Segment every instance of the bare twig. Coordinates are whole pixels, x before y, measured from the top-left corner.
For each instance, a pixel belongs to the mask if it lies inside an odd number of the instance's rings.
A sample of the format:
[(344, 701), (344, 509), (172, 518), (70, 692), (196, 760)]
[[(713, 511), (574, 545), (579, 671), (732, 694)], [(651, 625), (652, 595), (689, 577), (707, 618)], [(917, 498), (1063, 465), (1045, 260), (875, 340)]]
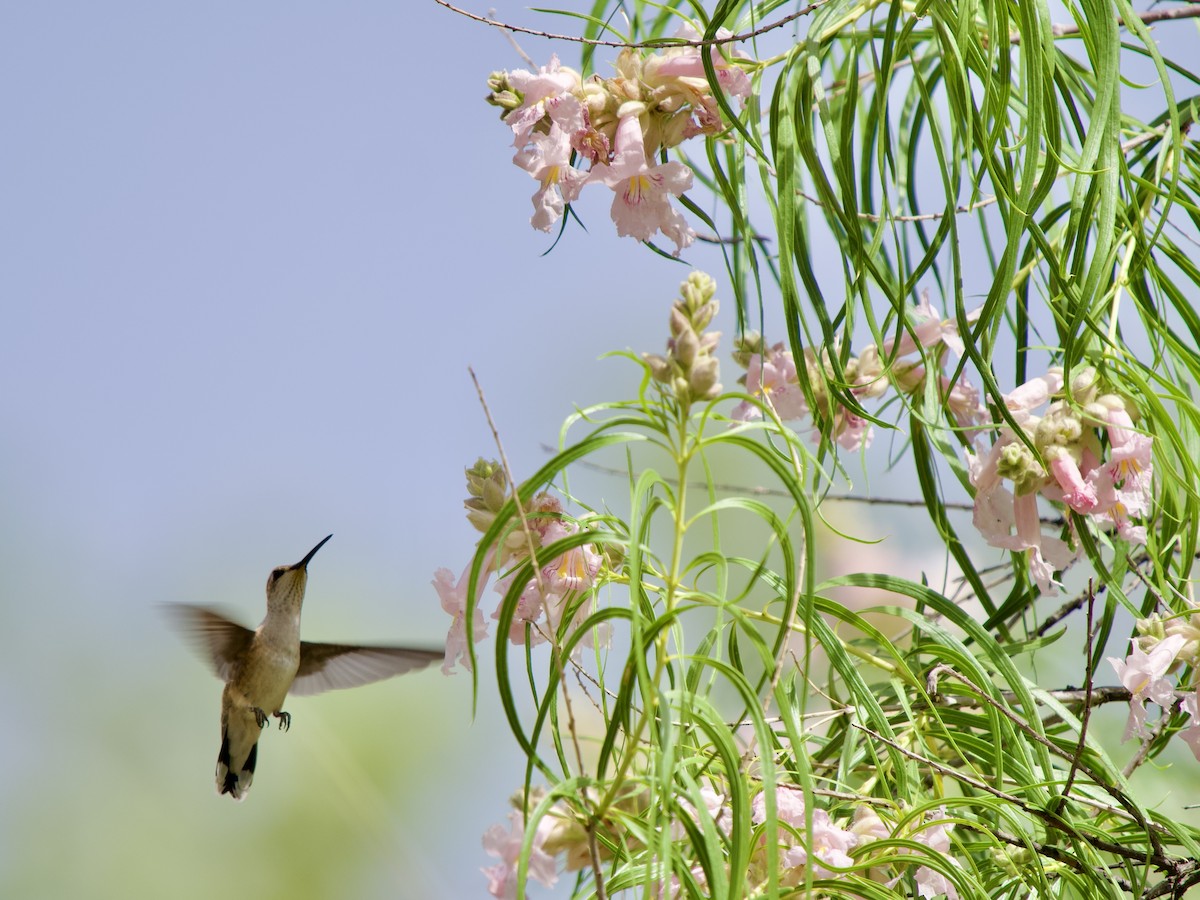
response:
[(809, 15), (830, 1), (820, 0), (780, 19), (752, 31), (706, 40), (691, 40), (675, 38), (663, 38), (640, 42), (606, 41), (550, 32), (504, 23), (487, 16), (478, 15), (455, 6), (445, 0), (434, 0), (440, 5), (453, 12), (480, 23), (512, 32), (564, 42), (600, 47), (646, 49), (681, 46), (696, 47), (715, 46), (748, 41)]
[[(822, 498), (823, 502), (837, 502), (858, 503), (870, 505), (920, 508), (926, 505), (924, 500), (895, 498), (875, 498), (850, 495), (827, 495)], [(759, 486), (714, 482), (711, 486), (713, 490), (756, 496), (767, 496), (790, 497), (789, 491)], [(573, 465), (605, 474), (617, 476), (626, 475), (625, 470), (585, 460), (578, 460)], [(973, 504), (962, 502), (945, 503), (945, 508), (962, 511), (973, 511)], [(688, 486), (693, 489), (709, 490), (710, 485), (697, 483)], [(558, 452), (554, 447), (544, 443), (540, 446), (547, 453)], [(674, 484), (672, 480), (664, 476), (664, 480)]]
[(1089, 578), (1085, 651), (1086, 679), (1084, 691), (1086, 698), (1080, 717), (1081, 721), (1079, 738), (1061, 794), (1063, 801), (1067, 800), (1079, 768), (1086, 743), (1086, 739), (1092, 706), (1091, 699), (1094, 677), (1094, 672), (1091, 664), (1094, 635), (1094, 611), (1095, 595), (1092, 589), (1092, 582)]
[[(515, 25), (500, 21), (488, 16), (472, 13), (445, 0), (434, 0), (437, 4), (468, 19), (512, 33), (519, 33), (550, 40), (591, 46), (617, 48), (650, 49), (674, 46), (703, 47), (745, 42), (775, 30), (811, 14), (830, 1), (819, 0), (755, 30), (707, 40), (699, 39), (662, 38), (639, 42), (608, 41), (552, 32)], [(1187, 7), (1141, 12), (1137, 17), (1144, 25), (1163, 21), (1200, 17), (1200, 4), (1190, 3)], [(1070, 37), (1080, 33), (1080, 26), (1073, 24), (1053, 24), (1050, 29), (1053, 37)], [(1010, 43), (1017, 44), (1021, 39), (1020, 32), (1010, 36)], [(1125, 27), (1125, 20), (1118, 18), (1118, 23)]]
[[(1008, 719), (1018, 729), (1056, 755), (1066, 758), (1063, 749), (1028, 724), (1008, 708), (997, 701), (967, 677), (950, 666), (942, 664), (935, 667), (928, 675), (929, 694), (936, 695), (937, 676), (948, 676), (958, 681), (969, 689), (983, 702)], [(1153, 855), (1159, 859), (1170, 859), (1161, 844), (1157, 828), (1148, 821), (1137, 806), (1117, 786), (1110, 783), (1104, 776), (1085, 764), (1077, 753), (1074, 764), (1098, 786), (1111, 796), (1130, 817), (1146, 834), (1152, 846)]]
[[(1088, 590), (1082, 591), (1065, 603), (1056, 611), (1040, 623), (1033, 633), (1034, 637), (1040, 637), (1046, 634), (1057, 624), (1073, 612), (1081, 608), (1092, 598), (1104, 593), (1107, 589), (1107, 585), (1102, 583), (1093, 591), (1090, 583)], [(1149, 561), (1149, 556), (1144, 552), (1140, 552), (1129, 559), (1130, 570), (1137, 576), (1141, 578), (1139, 568)]]
[[(1109, 841), (1089, 831), (1079, 831), (1057, 813), (1030, 803), (1018, 796), (999, 789), (979, 779), (909, 749), (877, 732), (857, 723), (850, 723), (852, 727), (876, 741), (888, 745), (903, 755), (957, 781), (1009, 803), (1053, 828), (1063, 831), (1072, 837), (1088, 844), (1100, 851), (1141, 864), (1149, 861), (1160, 868), (1175, 872), (1180, 860), (1163, 854), (1159, 848), (1147, 854), (1146, 850)], [(1153, 829), (1147, 828), (1148, 833), (1153, 833)]]
[[(511, 488), (514, 503), (526, 541), (537, 590), (542, 597), (547, 596), (541, 570), (537, 560), (535, 543), (525, 510), (520, 497), (519, 486), (514, 477), (495, 423), (476, 375), (472, 368), (468, 367), (469, 374), (476, 388), (477, 394), (496, 445), (505, 474)], [(584, 764), (578, 737), (573, 709), (562, 660), (563, 652), (555, 629), (549, 628), (553, 651), (553, 658), (563, 696), (564, 707), (567, 714), (567, 728), (573, 747), (579, 774), (584, 775)], [(589, 816), (584, 825), (598, 900), (607, 900), (598, 845), (595, 833), (596, 814), (591, 806), (586, 789), (580, 792), (580, 802)]]
[[(1200, 17), (1200, 4), (1192, 3), (1187, 6), (1168, 9), (1141, 12), (1135, 17), (1143, 24), (1147, 25), (1162, 21), (1192, 18)], [(1077, 35), (1081, 31), (1080, 26), (1073, 24), (1053, 24), (1051, 30), (1053, 37), (1064, 37)], [(1118, 16), (1118, 22), (1121, 27), (1128, 27), (1123, 19)], [(1017, 44), (1019, 36), (1012, 41)]]

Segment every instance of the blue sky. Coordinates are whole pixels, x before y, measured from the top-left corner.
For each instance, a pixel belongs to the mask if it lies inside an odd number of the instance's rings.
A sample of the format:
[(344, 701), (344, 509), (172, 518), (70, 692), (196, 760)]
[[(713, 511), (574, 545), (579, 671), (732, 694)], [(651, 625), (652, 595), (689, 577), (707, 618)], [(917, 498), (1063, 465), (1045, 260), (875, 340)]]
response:
[[(495, 451), (466, 369), (475, 366), (517, 472), (531, 472), (572, 408), (633, 389), (635, 374), (619, 361), (596, 361), (609, 349), (661, 350), (669, 304), (686, 270), (613, 235), (605, 198), (584, 199), (586, 234), (576, 228), (545, 258), (552, 239), (527, 227), (534, 182), (511, 164), (510, 135), (482, 99), (489, 70), (523, 65), (501, 34), (427, 3), (15, 4), (0, 13), (0, 94), (7, 136), (0, 144), (0, 291), (3, 295), (0, 412), (0, 766), (0, 893), (24, 896), (210, 896), (217, 885), (231, 897), (345, 888), (356, 897), (480, 896), (481, 831), (501, 818), (522, 766), (486, 691), (473, 720), (468, 679), (429, 672), (353, 692), (291, 702), (292, 732), (265, 736), (253, 793), (240, 807), (213, 793), (220, 687), (153, 611), (158, 602), (221, 603), (251, 625), (261, 617), (266, 574), (334, 532), (312, 565), (304, 631), (311, 639), (440, 643), (448, 624), (428, 583), (436, 566), (463, 566), (476, 536), (462, 517), (463, 467)], [(698, 247), (684, 257), (722, 277), (713, 251)], [(497, 9), (502, 19), (546, 25), (524, 9)], [(522, 45), (540, 63), (552, 47), (529, 37)], [(734, 330), (728, 302), (719, 326)]]
[[(224, 604), (251, 625), (261, 617), (266, 574), (334, 532), (312, 565), (304, 632), (314, 639), (440, 643), (448, 623), (429, 585), (435, 567), (464, 565), (475, 537), (462, 515), (463, 467), (495, 451), (466, 369), (475, 366), (516, 469), (531, 472), (573, 405), (600, 401), (613, 377), (632, 387), (633, 372), (596, 357), (613, 348), (661, 349), (669, 302), (686, 271), (612, 235), (604, 203), (546, 259), (550, 238), (527, 227), (534, 181), (511, 164), (510, 135), (482, 99), (489, 70), (523, 64), (500, 34), (429, 3), (143, 4), (10, 5), (0, 16), (0, 85), (7, 137), (0, 145), (4, 385), (0, 400), (0, 591), (0, 763), (12, 774), (0, 787), (0, 894), (153, 897), (185, 872), (196, 896), (260, 861), (294, 867), (301, 826), (315, 854), (346, 839), (354, 851), (309, 878), (318, 897), (328, 871), (357, 873), (356, 896), (469, 896), (482, 889), (480, 833), (503, 815), (522, 768), (486, 695), (473, 722), (468, 680), (429, 672), (359, 691), (292, 702), (293, 731), (265, 736), (253, 795), (240, 807), (212, 792), (220, 685), (167, 629), (153, 605), (173, 601)], [(236, 883), (260, 897), (275, 883), (254, 874)], [(542, 60), (549, 46), (540, 40), (526, 49)]]

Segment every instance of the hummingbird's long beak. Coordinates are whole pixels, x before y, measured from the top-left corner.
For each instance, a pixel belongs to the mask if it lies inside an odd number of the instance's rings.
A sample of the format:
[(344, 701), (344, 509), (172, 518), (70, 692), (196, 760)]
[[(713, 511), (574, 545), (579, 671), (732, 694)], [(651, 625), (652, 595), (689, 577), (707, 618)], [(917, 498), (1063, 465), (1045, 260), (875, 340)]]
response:
[(294, 569), (305, 570), (309, 562), (317, 552), (333, 535), (329, 534), (307, 553), (305, 557), (290, 568)]

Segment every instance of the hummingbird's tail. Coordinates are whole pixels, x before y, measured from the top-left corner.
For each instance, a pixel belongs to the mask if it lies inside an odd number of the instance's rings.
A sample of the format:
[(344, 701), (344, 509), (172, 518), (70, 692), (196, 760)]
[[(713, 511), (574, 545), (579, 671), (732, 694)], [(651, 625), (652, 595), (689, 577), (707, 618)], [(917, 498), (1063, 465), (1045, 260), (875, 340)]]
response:
[(229, 794), (239, 802), (244, 799), (252, 783), (257, 754), (257, 740), (251, 747), (243, 763), (239, 766), (231, 760), (229, 735), (226, 731), (223, 735), (216, 768), (216, 786), (218, 794)]

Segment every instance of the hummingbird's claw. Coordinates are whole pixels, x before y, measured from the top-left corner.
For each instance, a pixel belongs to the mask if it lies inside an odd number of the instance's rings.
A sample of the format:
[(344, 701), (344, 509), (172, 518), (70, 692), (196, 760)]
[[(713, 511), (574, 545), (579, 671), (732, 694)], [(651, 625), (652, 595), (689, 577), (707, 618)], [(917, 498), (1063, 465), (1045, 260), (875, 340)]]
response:
[(280, 711), (274, 714), (279, 720), (279, 729), (285, 731), (290, 730), (290, 722), (291, 718), (290, 714), (284, 711)]
[(267, 713), (259, 707), (251, 707), (251, 710), (254, 714), (256, 723), (260, 729), (264, 727), (269, 720)]

